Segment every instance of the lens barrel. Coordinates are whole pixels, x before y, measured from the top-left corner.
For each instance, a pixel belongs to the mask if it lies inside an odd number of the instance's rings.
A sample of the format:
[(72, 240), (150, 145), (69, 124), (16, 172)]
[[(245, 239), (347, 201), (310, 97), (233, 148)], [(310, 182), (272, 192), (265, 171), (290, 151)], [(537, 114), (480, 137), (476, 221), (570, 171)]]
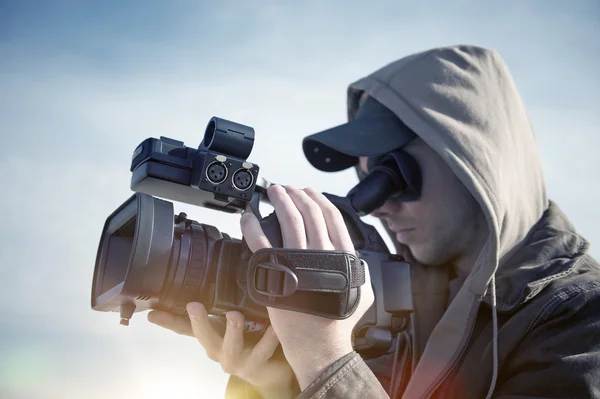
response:
[(200, 301), (210, 306), (214, 300), (214, 288), (210, 282), (214, 280), (216, 261), (214, 254), (218, 254), (223, 241), (231, 238), (226, 234), (222, 234), (216, 227), (203, 224), (174, 215), (172, 203), (158, 199), (146, 194), (136, 193), (111, 214), (105, 223), (97, 254), (91, 300), (93, 309), (103, 311), (121, 311), (123, 319), (128, 320), (133, 313), (149, 309), (159, 309), (181, 314), (185, 313), (185, 305), (191, 301)]

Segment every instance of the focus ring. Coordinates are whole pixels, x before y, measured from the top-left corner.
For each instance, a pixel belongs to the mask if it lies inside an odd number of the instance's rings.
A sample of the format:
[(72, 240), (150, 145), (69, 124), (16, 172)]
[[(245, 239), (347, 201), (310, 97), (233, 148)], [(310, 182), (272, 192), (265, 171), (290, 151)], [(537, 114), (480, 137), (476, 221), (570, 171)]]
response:
[(189, 261), (179, 294), (173, 307), (173, 310), (178, 313), (184, 313), (186, 305), (196, 296), (200, 293), (200, 289), (205, 276), (206, 266), (207, 247), (208, 243), (203, 227), (196, 223), (192, 223), (188, 231), (191, 237), (191, 245)]

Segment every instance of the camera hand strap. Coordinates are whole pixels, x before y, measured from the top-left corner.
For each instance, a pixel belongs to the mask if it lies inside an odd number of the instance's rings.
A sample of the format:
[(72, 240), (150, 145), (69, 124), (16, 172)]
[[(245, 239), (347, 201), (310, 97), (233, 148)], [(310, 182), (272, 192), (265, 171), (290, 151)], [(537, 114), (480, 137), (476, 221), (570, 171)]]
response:
[(250, 258), (246, 277), (249, 296), (257, 303), (264, 306), (290, 310), (336, 319), (345, 319), (355, 311), (360, 299), (360, 288), (365, 282), (365, 271), (366, 263), (358, 257), (356, 253), (341, 251), (271, 248), (266, 248), (255, 252)]

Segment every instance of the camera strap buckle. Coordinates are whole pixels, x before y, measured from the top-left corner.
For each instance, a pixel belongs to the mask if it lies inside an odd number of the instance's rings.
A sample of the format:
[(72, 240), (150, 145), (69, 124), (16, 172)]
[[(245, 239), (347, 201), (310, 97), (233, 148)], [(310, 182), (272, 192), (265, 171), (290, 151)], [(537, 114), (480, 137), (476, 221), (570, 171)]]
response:
[(251, 281), (254, 286), (254, 290), (259, 293), (264, 295), (277, 297), (288, 296), (292, 295), (298, 288), (298, 276), (291, 270), (284, 266), (274, 262), (267, 262), (265, 263), (261, 263), (256, 266), (253, 277)]

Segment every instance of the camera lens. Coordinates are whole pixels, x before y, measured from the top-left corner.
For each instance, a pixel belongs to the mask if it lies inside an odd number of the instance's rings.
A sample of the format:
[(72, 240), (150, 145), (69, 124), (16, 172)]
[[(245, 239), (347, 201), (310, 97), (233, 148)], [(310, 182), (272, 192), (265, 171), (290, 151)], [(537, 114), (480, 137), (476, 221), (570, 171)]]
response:
[(210, 292), (210, 281), (214, 281), (214, 250), (218, 247), (217, 242), (224, 238), (216, 227), (202, 224), (189, 220), (186, 224), (186, 228), (175, 236), (168, 272), (165, 278), (161, 298), (160, 308), (177, 313), (184, 313), (186, 304), (191, 301), (197, 301), (207, 304), (212, 302)]
[(123, 266), (128, 264), (133, 245), (136, 222), (135, 218), (128, 222), (109, 237), (108, 248), (109, 252), (106, 261), (104, 277), (99, 283), (99, 296), (105, 293), (110, 289), (116, 286), (125, 280), (127, 268)]
[(215, 227), (198, 223), (188, 219), (181, 215), (174, 216), (172, 203), (154, 198), (146, 194), (136, 193), (107, 218), (100, 243), (96, 263), (92, 293), (92, 308), (101, 311), (117, 311), (124, 306), (132, 307), (137, 311), (153, 308), (167, 310), (181, 314), (185, 312), (185, 304), (191, 301), (213, 302), (210, 281), (214, 281), (214, 270), (218, 261), (220, 248), (224, 238), (230, 239)]
[(118, 311), (122, 305), (130, 306), (134, 304), (142, 309), (148, 308), (157, 303), (171, 255), (173, 244), (173, 223), (174, 217), (172, 203), (154, 198), (146, 194), (136, 193), (115, 210), (106, 220), (99, 245), (96, 261), (92, 291), (92, 309), (104, 311)]

